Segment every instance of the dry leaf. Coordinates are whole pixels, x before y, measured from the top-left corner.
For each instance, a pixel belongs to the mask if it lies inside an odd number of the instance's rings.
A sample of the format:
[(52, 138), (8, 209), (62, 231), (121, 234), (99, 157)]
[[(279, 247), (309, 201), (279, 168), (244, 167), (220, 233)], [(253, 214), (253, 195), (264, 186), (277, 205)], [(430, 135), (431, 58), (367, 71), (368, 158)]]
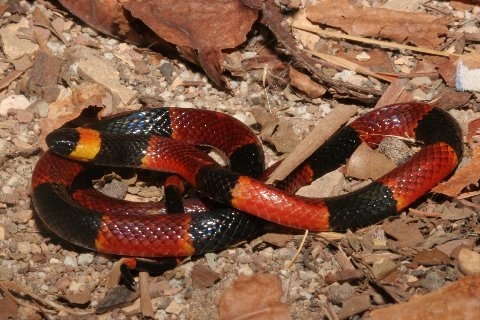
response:
[(472, 142), (473, 137), (477, 135), (480, 135), (480, 118), (473, 120), (468, 124), (468, 132), (466, 136), (466, 139), (468, 143)]
[(441, 265), (445, 265), (450, 264), (450, 258), (444, 253), (436, 248), (433, 248), (435, 249), (420, 251), (414, 258), (414, 262), (415, 262), (422, 265), (430, 266)]
[(161, 38), (182, 48), (182, 52), (199, 62), (211, 79), (219, 86), (223, 83), (220, 75), (223, 70), (223, 64), (224, 58), (221, 50), (238, 46), (246, 40), (246, 35), (250, 30), (257, 17), (257, 11), (245, 6), (238, 0), (215, 0), (206, 2), (202, 0), (179, 1), (175, 0), (145, 0), (141, 2), (135, 1), (124, 2), (123, 7), (129, 11), (134, 17), (140, 19), (154, 32)]
[(480, 313), (480, 301), (478, 297), (480, 296), (480, 275), (471, 275), (464, 278), (451, 285), (447, 286), (423, 296), (415, 296), (410, 301), (371, 311), (371, 316), (373, 320), (382, 320), (386, 319), (393, 320), (423, 320), (427, 319), (444, 320), (477, 320)]
[(366, 144), (362, 143), (352, 155), (348, 161), (346, 167), (346, 175), (360, 179), (376, 179), (391, 171), (396, 167), (392, 160), (372, 149)]
[(385, 233), (390, 236), (394, 238), (400, 242), (402, 247), (404, 246), (411, 247), (415, 247), (424, 241), (423, 237), (417, 226), (413, 224), (407, 224), (400, 219), (396, 219), (392, 221), (385, 220), (382, 226)]
[(17, 313), (18, 306), (16, 303), (10, 296), (6, 295), (3, 299), (0, 299), (0, 320), (14, 319)]
[(83, 305), (89, 303), (92, 297), (91, 293), (89, 292), (80, 292), (76, 293), (60, 296), (72, 304)]
[(290, 68), (290, 75), (291, 85), (299, 89), (307, 94), (311, 98), (318, 98), (322, 96), (326, 93), (326, 89), (322, 86), (313, 80), (308, 76), (298, 71), (291, 67)]
[(268, 320), (266, 319), (276, 320), (291, 319), (288, 305), (281, 302), (280, 300), (283, 294), (281, 280), (277, 275), (269, 274), (255, 274), (251, 276), (246, 276), (241, 273), (231, 286), (225, 290), (219, 301), (219, 320), (233, 320), (237, 319), (248, 320)]
[(204, 289), (209, 287), (216, 283), (220, 278), (219, 274), (206, 265), (195, 265), (191, 271), (192, 285), (193, 288), (199, 288)]
[(320, 0), (314, 5), (307, 7), (307, 16), (311, 21), (339, 28), (352, 35), (365, 36), (371, 36), (392, 39), (400, 43), (407, 42), (412, 42), (418, 46), (429, 48), (434, 48), (441, 44), (444, 40), (439, 36), (448, 32), (447, 25), (451, 19), (450, 17), (440, 17), (423, 13), (417, 13), (397, 11), (381, 8), (367, 8), (351, 5), (349, 0), (328, 1), (330, 0)]
[(120, 1), (116, 0), (99, 0), (95, 1), (85, 0), (59, 0), (59, 2), (73, 14), (90, 26), (94, 29), (106, 34), (119, 37), (126, 39), (137, 44), (141, 44), (145, 41), (144, 36), (132, 29), (128, 20), (121, 6)]
[(431, 190), (434, 192), (441, 193), (448, 196), (453, 197), (459, 195), (463, 188), (472, 184), (477, 184), (480, 179), (480, 145), (473, 150), (473, 155), (470, 161), (465, 166), (460, 169), (446, 182), (439, 185)]
[(461, 92), (450, 90), (443, 93), (430, 102), (431, 105), (441, 108), (445, 110), (456, 109), (467, 104), (473, 94), (469, 92)]

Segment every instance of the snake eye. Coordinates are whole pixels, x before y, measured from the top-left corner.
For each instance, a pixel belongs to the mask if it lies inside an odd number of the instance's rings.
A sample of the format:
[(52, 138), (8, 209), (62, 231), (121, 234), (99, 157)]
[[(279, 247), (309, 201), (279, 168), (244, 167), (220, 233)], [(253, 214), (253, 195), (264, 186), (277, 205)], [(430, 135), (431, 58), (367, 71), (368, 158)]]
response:
[(47, 135), (46, 142), (51, 151), (57, 154), (64, 156), (69, 156), (76, 148), (80, 139), (80, 133), (75, 129), (69, 129), (65, 128), (63, 129), (59, 129), (54, 131)]

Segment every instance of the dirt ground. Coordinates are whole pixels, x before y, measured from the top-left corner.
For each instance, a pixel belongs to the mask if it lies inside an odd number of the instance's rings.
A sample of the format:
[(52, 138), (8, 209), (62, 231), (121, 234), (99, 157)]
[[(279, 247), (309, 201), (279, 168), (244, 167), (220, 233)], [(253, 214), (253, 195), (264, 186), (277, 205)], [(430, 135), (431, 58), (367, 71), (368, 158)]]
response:
[[(357, 106), (361, 115), (374, 107), (379, 97), (366, 102), (356, 97), (325, 93), (320, 85), (287, 71), (285, 82), (273, 81), (280, 75), (272, 72), (270, 81), (265, 81), (265, 69), (254, 68), (240, 72), (233, 67), (238, 61), (256, 56), (259, 44), (271, 41), (265, 30), (254, 33), (243, 46), (227, 57), (227, 83), (230, 90), (219, 90), (199, 68), (176, 57), (169, 57), (98, 33), (64, 10), (58, 11), (46, 1), (19, 1), (17, 9), (1, 6), (0, 33), (2, 40), (0, 59), (0, 288), (0, 319), (136, 319), (142, 317), (138, 293), (114, 285), (119, 257), (91, 252), (70, 244), (49, 231), (37, 216), (30, 197), (30, 182), (33, 168), (43, 151), (45, 134), (78, 115), (82, 109), (90, 105), (102, 106), (104, 115), (150, 107), (169, 106), (215, 110), (231, 115), (253, 128), (263, 142), (268, 166), (293, 150), (326, 115), (340, 105)], [(154, 319), (218, 319), (220, 299), (227, 291), (243, 291), (232, 284), (264, 274), (276, 275), (265, 287), (253, 285), (253, 302), (239, 294), (236, 302), (254, 314), (257, 302), (264, 295), (279, 295), (270, 309), (280, 313), (267, 319), (386, 319), (384, 314), (374, 314), (373, 310), (408, 301), (414, 296), (431, 293), (459, 281), (480, 281), (474, 277), (480, 272), (479, 222), (480, 200), (477, 177), (472, 173), (470, 182), (453, 197), (431, 193), (397, 216), (357, 231), (344, 233), (307, 233), (271, 225), (264, 235), (229, 249), (188, 259), (175, 269), (149, 279)], [(394, 73), (406, 75), (393, 83), (349, 70), (330, 69), (326, 74), (349, 83), (389, 93), (380, 97), (386, 101), (431, 101), (447, 110), (458, 120), (465, 134), (465, 156), (460, 167), (468, 166), (478, 142), (475, 130), (479, 127), (480, 105), (476, 90), (459, 91), (449, 79), (455, 75), (454, 64), (448, 65), (448, 58), (414, 52), (334, 39), (316, 40), (319, 50), (336, 52), (338, 56), (360, 62), (365, 58), (383, 77)], [(443, 50), (460, 50), (462, 54), (478, 50), (478, 14), (480, 7), (461, 2), (405, 1), (418, 4), (410, 11), (455, 17)], [(301, 191), (303, 195), (322, 197), (347, 193), (371, 181), (357, 178), (366, 167), (382, 167), (385, 163), (373, 164), (361, 161), (361, 173), (350, 173), (345, 166), (328, 174)], [(142, 201), (158, 197), (162, 186), (142, 182), (115, 179), (102, 188), (125, 188), (129, 200)], [(58, 18), (63, 20), (62, 39), (51, 32), (41, 33), (37, 9), (51, 22)], [(383, 5), (386, 1), (357, 1), (366, 7)], [(459, 300), (479, 296), (479, 289), (472, 286), (473, 290)], [(299, 41), (312, 40), (306, 33), (297, 33)], [(445, 305), (452, 302), (438, 297), (434, 299)], [(403, 155), (407, 151), (386, 146)], [(296, 63), (285, 59), (287, 69)], [(470, 65), (478, 67), (478, 55)], [(418, 307), (405, 305), (403, 310), (412, 310)], [(104, 300), (111, 296), (112, 307)], [(469, 307), (461, 307), (468, 314)]]

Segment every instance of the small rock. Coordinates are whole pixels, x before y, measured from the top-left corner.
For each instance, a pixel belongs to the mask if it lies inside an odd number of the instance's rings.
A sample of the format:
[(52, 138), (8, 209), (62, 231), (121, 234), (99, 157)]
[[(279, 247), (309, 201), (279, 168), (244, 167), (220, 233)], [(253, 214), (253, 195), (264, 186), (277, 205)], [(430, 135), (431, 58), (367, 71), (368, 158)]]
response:
[(371, 59), (371, 58), (369, 54), (365, 52), (360, 52), (362, 53), (357, 54), (355, 58), (359, 61), (367, 61)]
[(42, 118), (47, 117), (49, 109), (49, 104), (45, 101), (39, 101), (36, 105), (36, 111), (39, 117)]
[(208, 266), (212, 269), (216, 269), (217, 264), (216, 260), (217, 258), (217, 254), (213, 253), (207, 253), (206, 252), (205, 257), (207, 261)]
[(446, 282), (444, 277), (441, 276), (436, 272), (433, 271), (428, 273), (427, 274), (425, 278), (421, 280), (421, 285), (428, 290), (431, 291), (438, 289), (444, 286)]
[(25, 241), (22, 241), (17, 243), (17, 248), (18, 252), (23, 254), (27, 254), (31, 252), (31, 245), (30, 243)]
[(65, 291), (70, 285), (70, 280), (68, 278), (64, 277), (63, 277), (59, 279), (55, 282), (55, 288), (56, 288), (61, 291)]
[(5, 228), (1, 226), (0, 227), (0, 241), (3, 240), (5, 240)]
[(472, 274), (476, 274), (480, 273), (480, 254), (476, 252), (466, 248), (463, 248), (459, 251), (458, 256), (458, 265), (459, 269), (463, 274), (467, 275)]
[(34, 116), (33, 112), (27, 110), (17, 109), (19, 108), (15, 109), (11, 109), (7, 110), (7, 114), (15, 117), (21, 123), (29, 123), (33, 121), (34, 117)]
[(171, 63), (167, 62), (165, 63), (163, 63), (160, 67), (160, 72), (162, 75), (167, 81), (167, 82), (171, 83), (173, 79), (172, 78), (173, 70), (173, 66)]
[(91, 264), (94, 260), (94, 255), (90, 253), (81, 253), (83, 254), (79, 254), (79, 255), (77, 258), (78, 265), (82, 266), (86, 266)]
[(0, 266), (0, 281), (10, 281), (14, 279), (14, 273), (12, 269), (7, 267), (8, 266)]
[(168, 307), (164, 310), (168, 313), (178, 315), (185, 309), (185, 305), (179, 303), (174, 300), (168, 305)]
[(414, 87), (419, 87), (423, 85), (430, 85), (432, 82), (430, 78), (425, 76), (421, 76), (423, 77), (416, 77), (410, 80), (410, 84)]
[(12, 220), (13, 222), (18, 223), (24, 224), (28, 222), (29, 220), (33, 218), (33, 214), (32, 210), (23, 210), (17, 212), (13, 215)]
[(346, 282), (338, 286), (333, 285), (329, 286), (327, 293), (327, 296), (331, 302), (338, 304), (338, 303), (351, 297), (355, 294), (355, 288), (348, 283)]
[(81, 286), (82, 285), (78, 282), (74, 281), (72, 281), (69, 286), (68, 289), (72, 292), (78, 292)]
[(7, 116), (9, 108), (10, 109), (18, 109), (23, 110), (29, 107), (30, 103), (28, 99), (23, 95), (12, 95), (5, 97), (0, 103), (0, 115), (3, 116)]
[(77, 259), (74, 257), (66, 256), (68, 257), (65, 257), (64, 261), (64, 265), (72, 267), (76, 267), (78, 265), (77, 263)]
[(319, 276), (314, 272), (312, 271), (301, 271), (300, 269), (299, 274), (299, 278), (304, 281), (311, 281)]
[(15, 146), (20, 153), (27, 154), (27, 155), (33, 153), (36, 149), (37, 151), (37, 147), (30, 144), (16, 137), (12, 139), (12, 141)]
[(245, 265), (241, 267), (238, 270), (238, 274), (243, 274), (249, 276), (253, 275), (254, 272), (253, 271), (249, 266), (250, 265)]

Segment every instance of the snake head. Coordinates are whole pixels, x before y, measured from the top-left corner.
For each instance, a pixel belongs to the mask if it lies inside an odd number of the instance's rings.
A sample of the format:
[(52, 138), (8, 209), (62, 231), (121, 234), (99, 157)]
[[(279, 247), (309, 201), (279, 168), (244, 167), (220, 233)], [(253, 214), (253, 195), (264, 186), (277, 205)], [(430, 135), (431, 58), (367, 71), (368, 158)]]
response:
[(89, 161), (94, 159), (100, 150), (101, 142), (100, 133), (95, 130), (84, 128), (62, 128), (54, 131), (47, 135), (46, 140), (47, 144), (51, 151), (59, 155), (82, 161)]

